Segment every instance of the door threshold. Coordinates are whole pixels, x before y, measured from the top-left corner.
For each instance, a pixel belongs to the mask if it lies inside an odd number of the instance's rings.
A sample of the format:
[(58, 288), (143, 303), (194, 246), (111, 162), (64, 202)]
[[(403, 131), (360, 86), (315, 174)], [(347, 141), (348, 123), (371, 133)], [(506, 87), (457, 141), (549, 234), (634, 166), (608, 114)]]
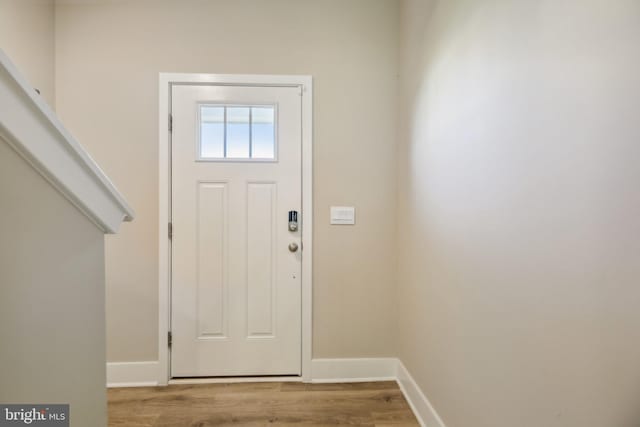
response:
[(173, 378), (168, 381), (168, 385), (205, 384), (236, 383), (272, 382), (303, 382), (302, 377), (297, 375), (290, 376), (249, 376), (227, 377), (200, 377), (178, 378)]

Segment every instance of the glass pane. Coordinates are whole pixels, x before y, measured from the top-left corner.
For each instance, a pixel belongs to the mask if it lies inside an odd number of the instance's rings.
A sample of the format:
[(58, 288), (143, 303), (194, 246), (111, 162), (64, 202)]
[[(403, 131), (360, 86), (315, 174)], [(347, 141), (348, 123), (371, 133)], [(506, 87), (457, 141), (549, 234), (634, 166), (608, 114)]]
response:
[(274, 115), (274, 107), (252, 107), (252, 136), (252, 158), (263, 159), (273, 159), (275, 156), (275, 138)]
[(250, 136), (249, 121), (250, 107), (227, 107), (227, 149), (226, 158), (249, 158), (249, 140)]
[(200, 132), (200, 158), (224, 158), (224, 107), (202, 106), (200, 110), (201, 125)]

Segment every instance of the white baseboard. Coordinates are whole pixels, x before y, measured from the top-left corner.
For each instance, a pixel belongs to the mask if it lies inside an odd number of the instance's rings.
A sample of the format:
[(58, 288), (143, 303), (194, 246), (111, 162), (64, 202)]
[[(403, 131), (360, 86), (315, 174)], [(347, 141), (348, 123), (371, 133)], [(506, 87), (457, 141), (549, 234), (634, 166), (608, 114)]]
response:
[[(312, 359), (312, 382), (320, 383), (354, 382), (377, 381), (396, 381), (422, 427), (445, 427), (444, 423), (402, 362), (396, 358), (346, 358), (344, 359)], [(159, 361), (154, 361), (143, 362), (107, 363), (107, 387), (141, 387), (158, 385)], [(233, 379), (226, 378), (217, 380), (203, 379), (198, 382), (233, 382)], [(283, 381), (284, 377), (278, 378), (263, 378), (262, 381)], [(182, 380), (172, 380), (171, 383), (182, 383)]]
[(397, 362), (397, 358), (347, 358), (343, 359), (313, 359), (311, 365), (311, 372), (312, 382), (318, 383), (323, 382), (360, 382), (371, 381), (396, 380)]
[(408, 371), (399, 359), (397, 362), (397, 381), (401, 390), (412, 409), (421, 426), (426, 427), (445, 427), (444, 423), (422, 391)]
[(144, 362), (125, 362), (107, 363), (107, 387), (133, 387), (158, 386), (158, 370), (159, 366), (157, 361), (146, 361)]

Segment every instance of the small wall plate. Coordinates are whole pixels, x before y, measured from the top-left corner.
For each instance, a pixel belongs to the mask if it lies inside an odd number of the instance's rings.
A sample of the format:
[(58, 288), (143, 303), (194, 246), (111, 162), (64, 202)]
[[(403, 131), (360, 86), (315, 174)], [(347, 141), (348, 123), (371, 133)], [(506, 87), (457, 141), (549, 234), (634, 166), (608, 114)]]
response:
[(355, 207), (337, 206), (332, 206), (330, 209), (330, 224), (335, 225), (355, 225)]

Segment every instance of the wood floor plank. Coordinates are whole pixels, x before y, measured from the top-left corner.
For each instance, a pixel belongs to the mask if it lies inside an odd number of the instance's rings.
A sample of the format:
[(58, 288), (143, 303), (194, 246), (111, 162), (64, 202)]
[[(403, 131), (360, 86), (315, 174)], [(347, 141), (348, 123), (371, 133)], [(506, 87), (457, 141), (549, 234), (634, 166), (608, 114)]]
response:
[(293, 382), (177, 385), (163, 387), (109, 389), (109, 427), (179, 427), (238, 426), (331, 426), (344, 425), (377, 427), (390, 426), (419, 426), (396, 382), (383, 382), (330, 384), (310, 384)]

